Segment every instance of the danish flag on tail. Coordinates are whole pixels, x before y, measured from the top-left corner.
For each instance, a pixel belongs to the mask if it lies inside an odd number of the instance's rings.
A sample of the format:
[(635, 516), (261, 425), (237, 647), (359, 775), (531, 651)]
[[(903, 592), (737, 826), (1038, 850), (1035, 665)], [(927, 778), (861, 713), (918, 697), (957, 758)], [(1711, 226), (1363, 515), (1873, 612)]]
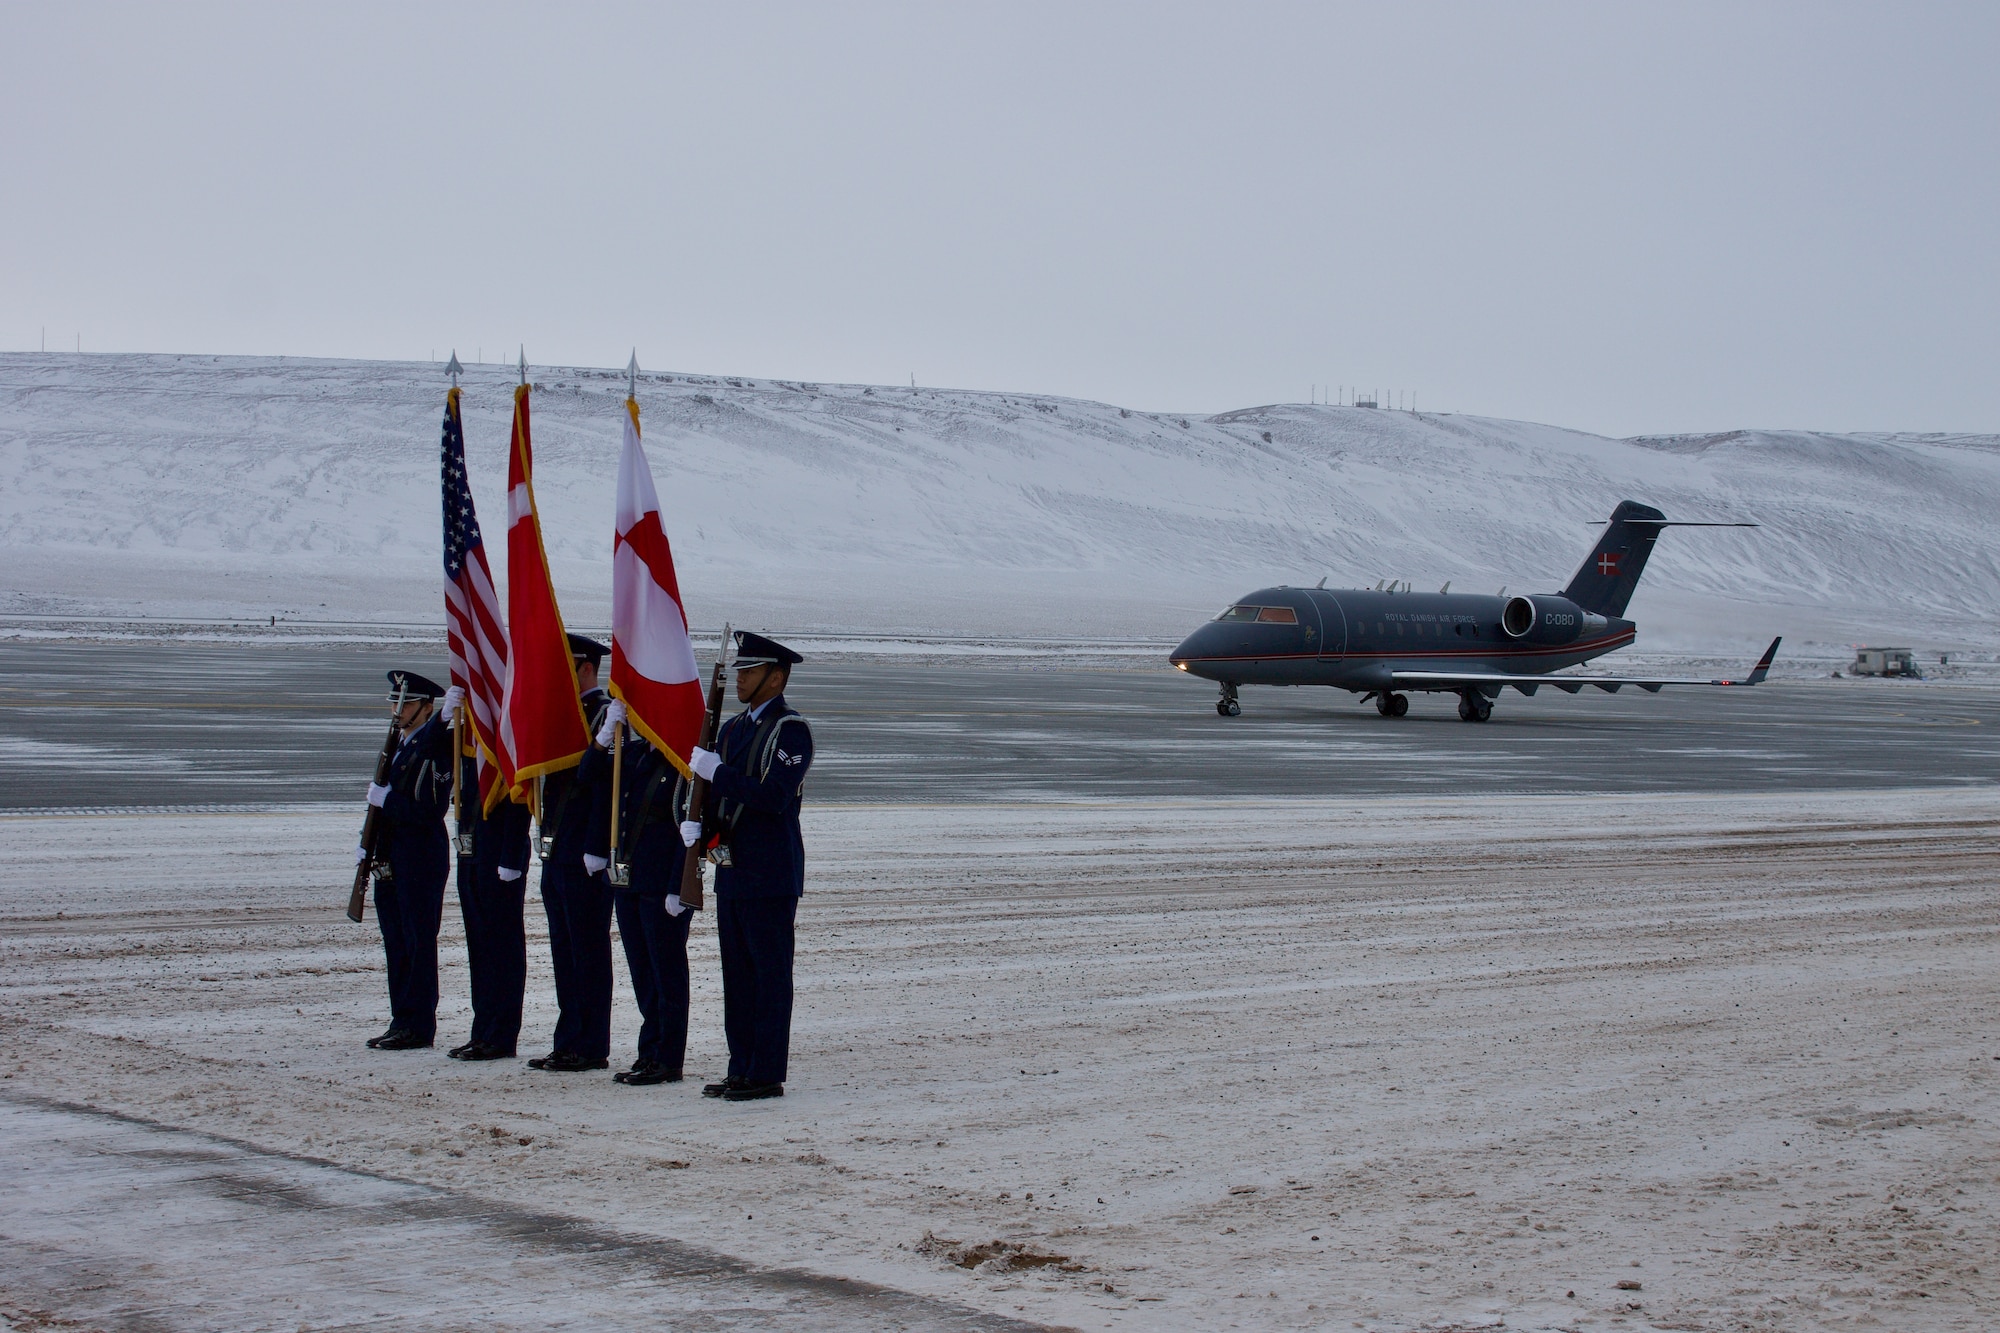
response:
[(673, 562), (650, 469), (641, 444), (637, 400), (628, 397), (618, 484), (613, 560), (613, 629), (609, 691), (626, 704), (629, 723), (665, 754), (684, 775), (692, 776), (687, 764), (704, 725), (706, 706)]
[(501, 776), (516, 799), (531, 803), (530, 785), (535, 778), (575, 766), (590, 743), (567, 636), (553, 590), (533, 495), (528, 384), (516, 388), (508, 480), (508, 617), (510, 636), (497, 754), (503, 770)]
[(496, 750), (508, 658), (506, 634), (467, 478), (459, 388), (449, 389), (442, 431), (441, 452), (446, 616), (451, 683), (465, 690), (467, 719), (476, 755), (481, 808), (489, 812), (505, 789)]

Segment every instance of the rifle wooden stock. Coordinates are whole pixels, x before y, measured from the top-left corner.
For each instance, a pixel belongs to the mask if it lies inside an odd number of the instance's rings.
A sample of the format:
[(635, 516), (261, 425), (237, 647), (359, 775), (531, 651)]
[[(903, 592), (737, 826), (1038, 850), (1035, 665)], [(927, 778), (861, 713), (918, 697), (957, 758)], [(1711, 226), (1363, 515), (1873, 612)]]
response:
[[(380, 832), (380, 808), (370, 803), (366, 812), (359, 839), (363, 855), (357, 864), (346, 910), (347, 917), (356, 924), (363, 920), (368, 881), (374, 867)], [(388, 732), (375, 769), (374, 784), (383, 786), (389, 778), (399, 736), (398, 720), (404, 700), (404, 692), (399, 689), (392, 711)]]
[[(700, 744), (701, 748), (712, 750), (717, 741), (724, 699), (726, 668), (720, 655), (713, 671), (707, 699), (707, 710)], [(703, 906), (701, 864), (704, 848), (699, 844), (686, 848), (679, 892), (680, 902), (691, 908)], [(709, 785), (706, 779), (695, 776), (690, 779), (689, 799), (686, 820), (702, 821)], [(727, 636), (725, 631), (724, 654), (727, 650)]]

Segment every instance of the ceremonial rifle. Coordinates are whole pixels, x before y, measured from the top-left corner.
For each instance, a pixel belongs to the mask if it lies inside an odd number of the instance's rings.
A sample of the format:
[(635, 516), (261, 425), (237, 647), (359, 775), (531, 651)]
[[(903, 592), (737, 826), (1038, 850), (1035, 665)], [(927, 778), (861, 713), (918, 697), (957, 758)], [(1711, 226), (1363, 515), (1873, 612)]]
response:
[[(346, 911), (348, 918), (357, 923), (363, 920), (368, 881), (377, 860), (377, 845), (380, 834), (380, 808), (371, 803), (367, 808), (359, 839), (362, 855), (357, 864)], [(400, 731), (399, 718), (407, 697), (407, 684), (399, 683), (393, 701), (388, 733), (375, 769), (374, 783), (379, 786), (387, 783), (397, 747)]]
[[(712, 674), (700, 747), (711, 750), (716, 746), (724, 699), (726, 664), (730, 635), (729, 627), (725, 625), (718, 657)], [(680, 901), (687, 907), (696, 908), (703, 906), (701, 861), (705, 850), (698, 839), (697, 845), (686, 848), (679, 892)], [(709, 784), (699, 776), (691, 776), (686, 820), (698, 822), (702, 820)]]

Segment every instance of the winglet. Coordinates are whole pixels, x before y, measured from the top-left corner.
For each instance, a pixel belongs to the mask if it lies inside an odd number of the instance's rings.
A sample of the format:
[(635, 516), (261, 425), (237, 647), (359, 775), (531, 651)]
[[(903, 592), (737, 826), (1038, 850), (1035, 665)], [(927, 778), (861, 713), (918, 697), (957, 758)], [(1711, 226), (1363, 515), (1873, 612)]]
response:
[(1752, 685), (1761, 683), (1766, 679), (1782, 640), (1781, 636), (1775, 637), (1744, 683)]
[(1774, 639), (1745, 679), (1739, 681), (1723, 679), (1714, 681), (1717, 685), (1731, 686), (1735, 685), (1752, 686), (1763, 683), (1766, 679), (1782, 640), (1782, 636)]

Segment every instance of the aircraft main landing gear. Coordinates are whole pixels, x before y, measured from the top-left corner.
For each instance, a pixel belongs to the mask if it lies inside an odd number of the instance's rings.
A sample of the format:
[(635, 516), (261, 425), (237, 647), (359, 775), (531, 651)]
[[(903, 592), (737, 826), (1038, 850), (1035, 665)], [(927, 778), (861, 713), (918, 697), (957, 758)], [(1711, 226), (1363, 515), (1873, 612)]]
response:
[(1469, 722), (1485, 722), (1490, 718), (1492, 707), (1491, 701), (1477, 690), (1466, 690), (1461, 693), (1458, 710), (1461, 720)]
[(1407, 695), (1385, 691), (1376, 695), (1375, 703), (1379, 714), (1384, 717), (1401, 717), (1407, 715), (1409, 708), (1409, 701)]
[(1241, 708), (1237, 696), (1237, 689), (1234, 684), (1225, 682), (1221, 686), (1221, 696), (1216, 705), (1216, 710), (1219, 716), (1228, 717), (1240, 716)]

